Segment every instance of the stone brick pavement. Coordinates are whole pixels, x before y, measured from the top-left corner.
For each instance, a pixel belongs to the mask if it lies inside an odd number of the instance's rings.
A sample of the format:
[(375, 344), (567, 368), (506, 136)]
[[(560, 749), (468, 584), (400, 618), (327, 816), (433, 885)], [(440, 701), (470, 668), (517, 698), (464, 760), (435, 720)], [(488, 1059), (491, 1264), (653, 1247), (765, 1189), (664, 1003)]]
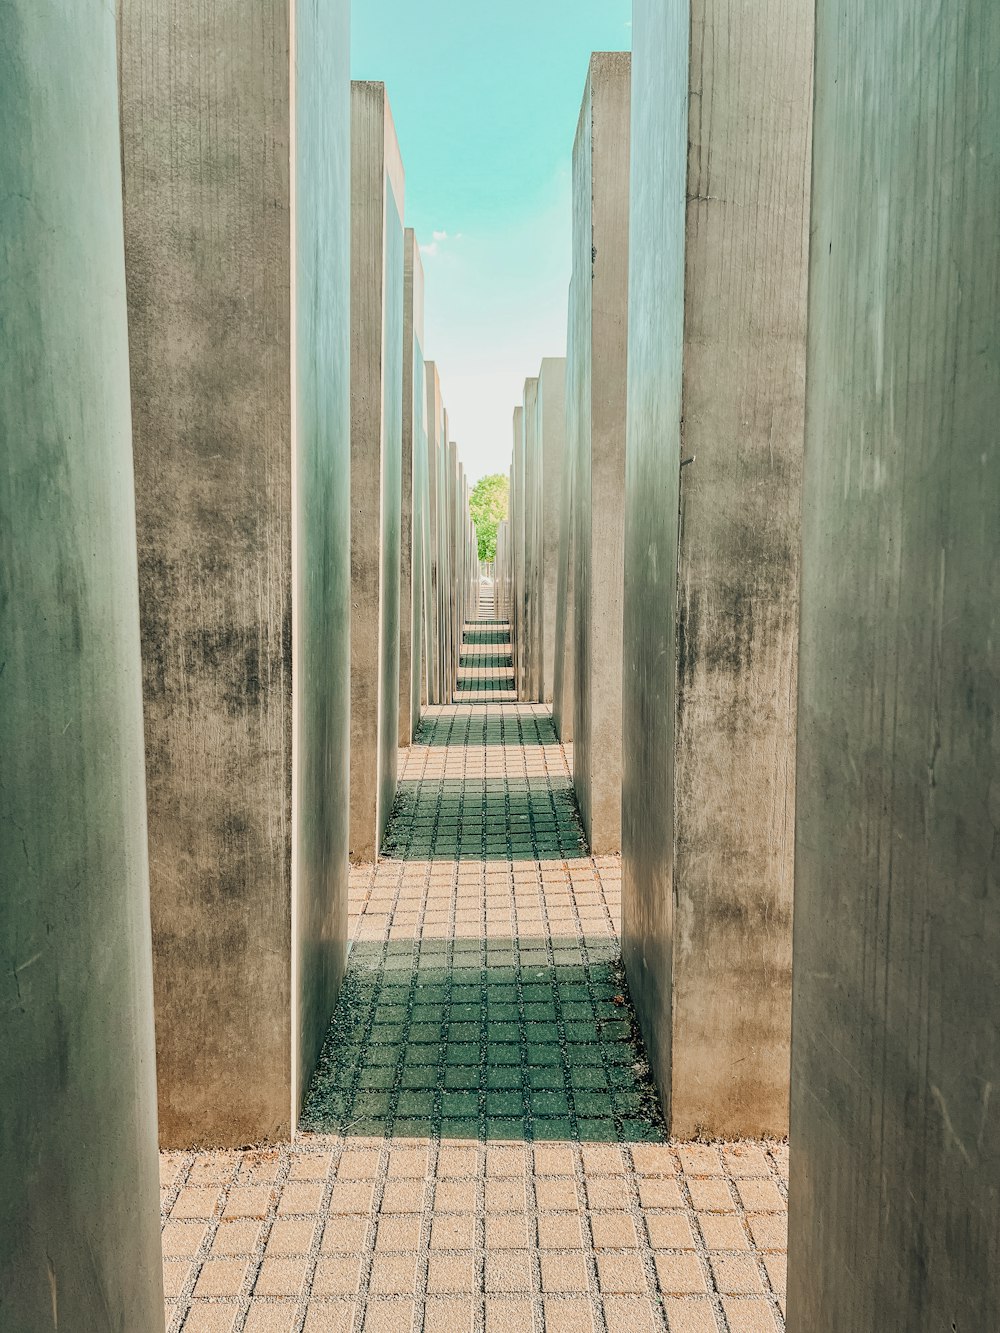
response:
[(402, 755), (400, 796), (380, 863), (352, 872), (352, 946), (347, 981), (295, 1143), (233, 1154), (165, 1154), (161, 1160), (168, 1333), (479, 1333), (768, 1333), (783, 1328), (787, 1149), (772, 1143), (690, 1145), (665, 1143), (621, 975), (617, 946), (620, 876), (617, 858), (589, 858), (581, 842), (566, 757), (541, 706), (492, 703), (431, 708), (416, 744)]

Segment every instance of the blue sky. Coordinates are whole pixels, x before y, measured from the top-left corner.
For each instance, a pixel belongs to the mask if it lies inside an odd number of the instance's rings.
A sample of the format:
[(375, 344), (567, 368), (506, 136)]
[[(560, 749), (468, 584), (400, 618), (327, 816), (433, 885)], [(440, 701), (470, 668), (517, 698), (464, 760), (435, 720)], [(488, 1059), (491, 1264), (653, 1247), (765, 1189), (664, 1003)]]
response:
[(527, 376), (536, 374), (543, 355), (564, 355), (567, 292), (570, 273), (570, 191), (572, 147), (590, 52), (630, 48), (632, 0), (427, 0), (355, 0), (352, 9), (352, 76), (386, 82), (406, 172), (406, 224), (414, 228), (422, 247), (426, 281), (425, 355), (438, 363), (451, 429), (471, 479), (509, 466), (512, 414)]

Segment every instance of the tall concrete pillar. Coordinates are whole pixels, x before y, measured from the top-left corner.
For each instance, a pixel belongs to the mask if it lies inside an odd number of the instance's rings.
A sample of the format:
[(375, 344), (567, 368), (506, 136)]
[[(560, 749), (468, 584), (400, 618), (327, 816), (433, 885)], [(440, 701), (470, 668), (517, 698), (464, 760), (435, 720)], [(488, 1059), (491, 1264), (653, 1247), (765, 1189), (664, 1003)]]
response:
[[(672, 1132), (681, 1137), (783, 1135), (787, 1130), (790, 1004), (794, 718), (800, 487), (803, 418), (812, 0), (765, 0), (707, 60), (701, 43), (717, 28), (715, 0), (697, 0), (689, 29), (682, 13), (642, 0), (635, 9), (625, 632), (623, 858), (623, 948), (630, 985)], [(769, 181), (766, 206), (760, 206), (760, 180)], [(696, 112), (684, 132), (688, 100)]]
[(501, 520), (498, 525), (497, 536), (497, 551), (495, 565), (495, 615), (498, 620), (506, 620), (507, 613), (506, 609), (507, 595), (506, 591), (508, 558), (507, 552), (508, 534), (508, 524), (506, 520)]
[(939, 11), (894, 0), (875, 6), (818, 4), (803, 531), (796, 827), (788, 1327), (791, 1333), (1000, 1328), (1000, 1125), (995, 1104), (1000, 1055), (1000, 603), (1000, 449), (1000, 232), (1000, 10), (989, 0), (968, 0)]
[(396, 794), (400, 670), (400, 557), (403, 390), (404, 267), (404, 176), (390, 107), (383, 83), (354, 81), (352, 87), (351, 458), (351, 796), (350, 851), (353, 862), (375, 861)]
[(404, 285), (401, 492), (399, 701), (399, 745), (409, 746), (420, 722), (422, 654), (421, 647), (421, 620), (423, 596), (423, 522), (427, 450), (426, 391), (423, 353), (424, 279), (418, 244), (412, 228), (404, 231)]
[(621, 682), (626, 373), (627, 355), (629, 132), (630, 55), (603, 52), (591, 58), (573, 153), (573, 273), (569, 305), (568, 358), (574, 403), (572, 436), (574, 501), (574, 628), (573, 759), (574, 781), (582, 822), (593, 854), (616, 852), (620, 846), (621, 804)]
[(525, 658), (523, 678), (523, 698), (533, 702), (541, 698), (540, 659), (540, 555), (539, 548), (541, 532), (541, 473), (538, 440), (537, 406), (538, 400), (538, 378), (532, 377), (525, 381), (523, 396), (524, 494), (525, 571), (524, 578), (524, 636)]
[(524, 410), (523, 403), (513, 410), (513, 452), (511, 494), (511, 516), (513, 540), (514, 602), (512, 633), (516, 693), (519, 700), (525, 699), (524, 682), (526, 665), (525, 618), (524, 614), (526, 581), (525, 576), (526, 535), (525, 530), (525, 467)]
[(347, 865), (348, 586), (349, 28), (347, 0), (297, 14), (294, 52), (284, 5), (253, 21), (235, 6), (220, 13), (192, 0), (166, 6), (121, 0), (119, 32), (122, 152), (142, 634), (160, 1125), (164, 1145), (236, 1144), (289, 1135), (333, 1007), (345, 957)]
[(428, 620), (429, 660), (428, 664), (429, 698), (431, 703), (438, 704), (443, 703), (442, 628), (440, 609), (440, 526), (442, 509), (440, 457), (444, 432), (444, 413), (439, 373), (434, 362), (426, 362), (427, 440), (428, 506), (428, 567), (429, 571)]
[(560, 506), (565, 462), (565, 381), (566, 363), (564, 358), (545, 358), (542, 362), (538, 379), (537, 418), (537, 434), (540, 468), (539, 486), (540, 490), (538, 552), (539, 567), (538, 592), (540, 701), (553, 703), (555, 670), (560, 521)]
[(448, 675), (450, 695), (454, 698), (457, 687), (458, 662), (462, 640), (459, 605), (460, 601), (461, 569), (459, 550), (459, 520), (461, 501), (461, 466), (456, 442), (450, 441), (448, 445), (448, 529), (447, 533), (449, 578), (447, 590), (450, 634), (449, 670)]
[(24, 1333), (55, 1329), (163, 1329), (157, 1178), (154, 1049), (139, 636), (113, 8), (13, 0), (0, 18), (0, 310), (0, 882), (0, 1327)]
[(513, 456), (508, 472), (507, 566), (508, 587), (507, 593), (508, 620), (510, 625), (512, 662), (515, 672), (513, 686), (516, 693), (516, 641), (514, 631), (514, 608), (516, 581), (515, 565), (516, 491)]
[(442, 435), (438, 458), (440, 517), (438, 528), (439, 572), (439, 600), (442, 703), (451, 704), (454, 700), (454, 685), (451, 666), (453, 628), (451, 606), (451, 580), (450, 519), (451, 509), (450, 450), (448, 440), (448, 415), (444, 411), (442, 421)]
[(575, 566), (574, 549), (575, 503), (575, 450), (569, 446), (576, 437), (578, 396), (575, 390), (572, 368), (567, 360), (564, 392), (566, 443), (560, 489), (558, 557), (556, 589), (553, 683), (553, 725), (558, 738), (565, 744), (572, 741), (575, 685)]

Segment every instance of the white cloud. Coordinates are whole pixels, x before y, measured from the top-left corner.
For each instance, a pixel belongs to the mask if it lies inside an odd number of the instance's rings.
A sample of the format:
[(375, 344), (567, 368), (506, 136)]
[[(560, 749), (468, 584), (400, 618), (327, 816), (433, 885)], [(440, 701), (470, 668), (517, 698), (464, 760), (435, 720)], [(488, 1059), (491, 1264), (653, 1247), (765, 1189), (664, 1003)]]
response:
[(432, 240), (419, 245), (421, 254), (426, 257), (435, 257), (443, 244), (462, 240), (465, 235), (461, 232), (451, 234), (444, 230), (433, 230), (432, 235)]

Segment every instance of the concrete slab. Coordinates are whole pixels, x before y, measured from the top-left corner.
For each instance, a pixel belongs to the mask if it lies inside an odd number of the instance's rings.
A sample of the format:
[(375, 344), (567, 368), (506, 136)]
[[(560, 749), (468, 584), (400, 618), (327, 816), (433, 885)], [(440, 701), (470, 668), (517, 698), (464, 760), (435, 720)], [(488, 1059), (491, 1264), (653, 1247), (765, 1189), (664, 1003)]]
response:
[(539, 551), (540, 573), (538, 585), (540, 633), (539, 640), (540, 664), (540, 701), (553, 703), (556, 648), (556, 632), (562, 485), (566, 458), (565, 401), (566, 362), (564, 358), (545, 358), (542, 362), (538, 379), (537, 411), (541, 493)]
[(429, 695), (431, 703), (441, 704), (444, 678), (441, 606), (441, 560), (440, 533), (442, 518), (441, 473), (441, 454), (445, 430), (445, 418), (439, 373), (436, 364), (428, 361), (426, 369), (428, 495), (428, 565), (430, 582), (428, 599)]
[(293, 1124), (316, 1064), (346, 965), (349, 814), (350, 594), (350, 144), (349, 5), (343, 0), (296, 14), (295, 219), (294, 319), (296, 323), (292, 649), (294, 711), (292, 820), (293, 828), (293, 956), (292, 960)]
[(395, 797), (399, 702), (401, 468), (403, 401), (403, 316), (404, 302), (403, 171), (386, 90), (382, 83), (354, 81), (352, 89), (351, 464), (351, 777), (350, 856), (355, 862), (375, 860)]
[(518, 700), (525, 698), (526, 647), (525, 605), (526, 587), (525, 570), (526, 548), (525, 515), (525, 459), (524, 408), (522, 403), (513, 410), (513, 453), (510, 509), (511, 513), (513, 581), (512, 647), (515, 671), (515, 684)]
[(423, 530), (426, 495), (426, 453), (427, 449), (426, 386), (423, 354), (424, 278), (419, 249), (413, 229), (404, 230), (403, 413), (401, 476), (400, 617), (399, 681), (399, 745), (409, 745), (420, 721), (421, 694), (424, 539)]
[(570, 447), (574, 456), (574, 628), (573, 757), (574, 779), (583, 825), (594, 854), (619, 851), (621, 820), (621, 698), (624, 492), (628, 282), (629, 102), (630, 56), (623, 52), (601, 52), (591, 58), (573, 153), (573, 275), (570, 294), (568, 338), (569, 391), (575, 396)]
[[(712, 4), (697, 5), (688, 38), (682, 19), (645, 0), (636, 6), (635, 92), (630, 363), (625, 721), (627, 758), (623, 853), (626, 955), (631, 988), (676, 1135), (781, 1136), (787, 1131), (790, 1018), (794, 734), (800, 489), (803, 422), (812, 0), (766, 3), (755, 10), (746, 32), (707, 60), (702, 44), (711, 28)], [(685, 141), (679, 119), (688, 100), (698, 109), (712, 105), (712, 117), (693, 114)], [(768, 180), (767, 207), (760, 207), (760, 180)]]
[(55, 1329), (163, 1329), (156, 1161), (156, 1106), (139, 629), (123, 248), (114, 8), (12, 0), (0, 21), (0, 236), (0, 454), (0, 755), (0, 1012), (0, 1327), (21, 1333)]
[(123, 0), (119, 25), (122, 151), (142, 635), (161, 1140), (165, 1145), (238, 1144), (287, 1135), (337, 989), (346, 940), (347, 509), (348, 109), (348, 14), (345, 2), (300, 17), (292, 53), (286, 14), (253, 25), (235, 10), (221, 17), (188, 0), (162, 10)]
[(997, 1238), (1000, 1233), (1000, 1122), (993, 1106), (1000, 1055), (1000, 896), (998, 892), (1000, 633), (999, 451), (1000, 247), (997, 228), (1000, 128), (1000, 9), (984, 0), (940, 11), (899, 2), (845, 8), (822, 0), (818, 11), (804, 499), (795, 908), (788, 1329), (793, 1333), (832, 1333), (836, 1330), (990, 1329), (1000, 1327)]
[(541, 698), (541, 543), (542, 474), (538, 432), (538, 378), (532, 377), (525, 381), (523, 396), (524, 466), (524, 507), (525, 553), (523, 632), (525, 658), (523, 672), (523, 699), (535, 703)]
[(575, 687), (575, 567), (574, 544), (575, 510), (575, 451), (569, 443), (576, 438), (578, 398), (567, 361), (565, 388), (566, 449), (560, 489), (558, 557), (555, 620), (553, 676), (553, 723), (556, 734), (563, 744), (572, 743)]

